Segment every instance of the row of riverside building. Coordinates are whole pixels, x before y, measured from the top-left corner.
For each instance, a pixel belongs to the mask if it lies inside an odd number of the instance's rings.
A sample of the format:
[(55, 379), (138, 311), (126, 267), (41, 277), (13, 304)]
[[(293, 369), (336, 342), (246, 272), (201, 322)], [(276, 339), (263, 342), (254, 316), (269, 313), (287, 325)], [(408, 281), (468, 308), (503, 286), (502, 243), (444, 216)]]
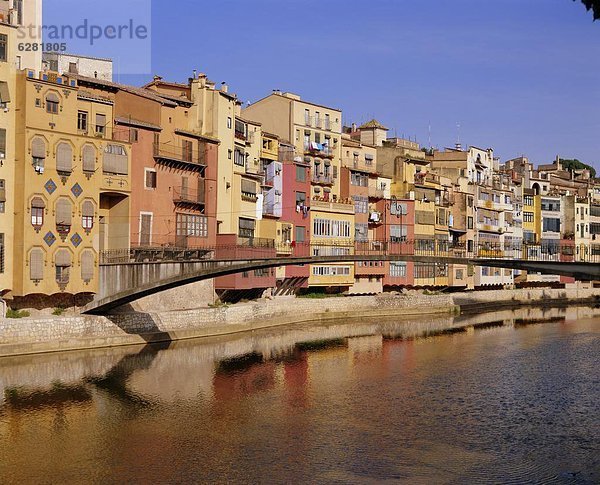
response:
[[(25, 20), (2, 14), (4, 0), (0, 0), (0, 296), (41, 306), (88, 299), (99, 289), (99, 264), (127, 260), (133, 252), (164, 248), (209, 249), (216, 259), (254, 255), (349, 255), (363, 244), (371, 250), (379, 244), (397, 245), (406, 253), (458, 256), (489, 251), (516, 258), (539, 255), (560, 260), (585, 260), (600, 253), (600, 189), (587, 170), (564, 171), (558, 158), (553, 164), (534, 167), (524, 156), (500, 164), (492, 150), (473, 147), (426, 151), (413, 141), (388, 136), (388, 129), (376, 120), (343, 126), (342, 110), (309, 102), (292, 93), (276, 91), (245, 107), (224, 83), (217, 85), (204, 74), (195, 74), (185, 83), (169, 82), (157, 76), (142, 88), (113, 83), (111, 61), (64, 54), (31, 54), (30, 59), (16, 54), (16, 27)], [(317, 288), (363, 295), (408, 287), (494, 288), (539, 282), (561, 283), (560, 278), (463, 265), (373, 261), (281, 267), (216, 278), (213, 286), (224, 300), (258, 296), (268, 290), (279, 295)]]

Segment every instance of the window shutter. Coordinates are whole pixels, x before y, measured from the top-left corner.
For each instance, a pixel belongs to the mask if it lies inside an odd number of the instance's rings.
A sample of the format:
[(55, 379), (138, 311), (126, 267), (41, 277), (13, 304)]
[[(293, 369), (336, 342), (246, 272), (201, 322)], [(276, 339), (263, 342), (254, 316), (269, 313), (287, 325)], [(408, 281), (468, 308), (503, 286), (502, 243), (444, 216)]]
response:
[(241, 179), (241, 191), (245, 193), (256, 194), (257, 192), (256, 187), (256, 183), (250, 180), (245, 179)]
[(67, 199), (62, 198), (58, 200), (56, 207), (56, 224), (65, 225), (71, 226), (72, 217), (72, 213), (71, 204)]
[(3, 103), (10, 103), (11, 100), (8, 85), (9, 84), (5, 81), (0, 81), (0, 102)]
[(71, 146), (67, 143), (62, 142), (58, 144), (56, 152), (56, 167), (57, 171), (72, 173), (72, 161), (73, 157), (72, 150)]
[(183, 176), (181, 182), (182, 182), (181, 189), (181, 196), (185, 199), (187, 200), (188, 196), (189, 180), (187, 176)]
[(34, 208), (45, 208), (45, 204), (44, 200), (40, 197), (34, 197), (31, 202), (31, 207)]
[(336, 179), (338, 178), (338, 168), (335, 164), (333, 167), (333, 178)]
[(3, 156), (6, 156), (6, 129), (4, 129), (0, 128), (0, 158), (3, 158)]
[(95, 167), (96, 151), (94, 147), (90, 145), (84, 146), (82, 155), (83, 161), (82, 168), (84, 172), (95, 172)]
[(71, 259), (71, 253), (66, 249), (61, 249), (57, 251), (55, 258), (55, 266), (69, 267), (72, 264)]
[(0, 202), (6, 202), (6, 196), (5, 183), (4, 179), (0, 179)]
[(46, 147), (44, 139), (40, 137), (35, 137), (32, 142), (32, 157), (37, 158), (45, 158), (46, 156)]
[(198, 178), (198, 183), (197, 200), (198, 202), (203, 203), (205, 200), (205, 180), (201, 177)]
[(34, 248), (30, 253), (30, 280), (43, 280), (44, 260), (44, 254), (42, 250), (38, 248)]
[(96, 114), (96, 126), (99, 127), (105, 127), (106, 125), (106, 116), (103, 114)]
[(82, 216), (87, 217), (93, 217), (94, 215), (94, 206), (92, 202), (88, 200), (85, 200), (82, 206)]
[(82, 253), (81, 260), (81, 277), (83, 281), (87, 282), (91, 281), (94, 277), (94, 253), (90, 250), (86, 250)]

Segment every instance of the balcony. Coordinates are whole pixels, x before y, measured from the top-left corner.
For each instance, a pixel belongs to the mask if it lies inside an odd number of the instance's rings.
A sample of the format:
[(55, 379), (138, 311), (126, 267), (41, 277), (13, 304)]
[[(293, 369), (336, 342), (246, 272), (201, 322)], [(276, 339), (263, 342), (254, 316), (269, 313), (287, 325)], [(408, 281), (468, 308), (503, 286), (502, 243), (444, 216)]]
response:
[(433, 173), (417, 172), (414, 177), (414, 184), (422, 186), (435, 186), (440, 184), (440, 179), (439, 175)]
[(332, 175), (319, 174), (313, 173), (311, 179), (312, 183), (323, 185), (333, 185), (334, 181)]
[(304, 148), (305, 154), (313, 156), (328, 158), (333, 158), (335, 154), (334, 148), (326, 145), (320, 144), (313, 142), (309, 143), (305, 143)]
[(341, 202), (327, 201), (313, 198), (310, 203), (311, 210), (330, 212), (336, 213), (353, 214), (355, 213), (355, 207), (353, 202), (347, 202), (349, 203)]
[(205, 206), (205, 201), (204, 184), (201, 184), (202, 189), (196, 190), (192, 189), (188, 187), (183, 186), (175, 187), (173, 189), (173, 202), (178, 205), (197, 206)]
[(205, 159), (204, 152), (200, 152), (197, 150), (190, 149), (185, 146), (176, 146), (165, 143), (156, 143), (153, 145), (154, 151), (153, 157), (159, 162), (172, 165), (176, 168), (187, 169), (195, 169), (199, 171), (205, 169)]
[(368, 188), (368, 196), (371, 198), (383, 199), (385, 194), (383, 189), (375, 187), (370, 185)]

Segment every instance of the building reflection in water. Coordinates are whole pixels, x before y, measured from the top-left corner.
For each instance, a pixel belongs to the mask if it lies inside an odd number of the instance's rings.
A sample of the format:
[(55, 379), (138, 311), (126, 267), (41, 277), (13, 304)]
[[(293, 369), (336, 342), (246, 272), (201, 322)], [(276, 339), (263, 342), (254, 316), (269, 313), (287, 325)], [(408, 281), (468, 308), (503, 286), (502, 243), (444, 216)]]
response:
[[(121, 463), (135, 463), (128, 476), (135, 477), (147, 467), (153, 470), (153, 480), (173, 480), (164, 462), (168, 457), (175, 464), (201, 456), (208, 474), (202, 479), (216, 479), (240, 464), (240, 477), (249, 481), (258, 478), (243, 468), (266, 446), (280, 459), (272, 473), (298, 467), (310, 475), (316, 449), (322, 451), (330, 462), (342, 465), (350, 475), (323, 474), (325, 480), (357, 481), (376, 460), (381, 476), (401, 478), (397, 470), (433, 461), (445, 462), (457, 474), (491, 458), (487, 454), (466, 449), (461, 443), (472, 438), (480, 427), (478, 410), (487, 408), (507, 416), (523, 393), (548, 384), (543, 365), (549, 357), (541, 352), (524, 367), (503, 367), (503, 354), (512, 358), (540, 345), (535, 327), (526, 333), (513, 333), (508, 345), (498, 346), (498, 339), (471, 338), (483, 333), (495, 333), (504, 340), (511, 328), (540, 322), (568, 322), (598, 317), (600, 310), (588, 307), (504, 310), (488, 314), (396, 319), (291, 326), (225, 337), (109, 349), (0, 359), (0, 438), (9, 445), (0, 451), (0, 473), (9, 466), (8, 481), (30, 481), (58, 468), (57, 477), (72, 478), (78, 467), (113, 470)], [(461, 421), (461, 434), (451, 427), (442, 442), (427, 434), (427, 417)], [(473, 387), (482, 370), (513, 373), (484, 389)], [(424, 393), (424, 389), (447, 389), (443, 401)], [(376, 458), (368, 450), (376, 442), (389, 448)], [(391, 411), (394, 415), (394, 429), (381, 428), (376, 423), (388, 423)], [(361, 394), (377, 397), (371, 401), (344, 398)], [(56, 464), (57, 448), (66, 458), (64, 464)], [(514, 425), (527, 425), (515, 410)], [(564, 408), (579, 411), (577, 402), (565, 403)], [(340, 422), (342, 427), (331, 432), (331, 422)], [(29, 469), (16, 466), (33, 459)], [(566, 323), (559, 331), (569, 333)], [(100, 481), (109, 476), (94, 475)]]

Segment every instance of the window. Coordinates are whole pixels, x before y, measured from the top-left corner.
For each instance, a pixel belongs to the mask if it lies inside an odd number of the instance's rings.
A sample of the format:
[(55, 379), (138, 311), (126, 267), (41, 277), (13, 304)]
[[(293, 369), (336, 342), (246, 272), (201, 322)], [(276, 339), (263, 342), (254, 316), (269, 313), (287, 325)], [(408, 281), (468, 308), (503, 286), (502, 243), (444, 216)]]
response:
[(84, 111), (78, 111), (77, 127), (78, 131), (82, 132), (87, 133), (88, 127), (88, 112)]
[(468, 196), (467, 199), (467, 206), (470, 208), (474, 207), (473, 206), (473, 198), (472, 196)]
[(177, 235), (179, 236), (208, 237), (208, 220), (206, 216), (199, 215), (176, 213)]
[(253, 238), (255, 229), (255, 220), (251, 219), (243, 218), (239, 218), (239, 230), (238, 234), (240, 237)]
[(414, 278), (422, 279), (425, 278), (435, 278), (435, 263), (414, 263)]
[(8, 87), (8, 83), (5, 81), (0, 81), (0, 108), (6, 108), (8, 104), (11, 100), (10, 99), (10, 93)]
[(407, 273), (407, 267), (406, 263), (396, 262), (390, 262), (390, 277), (402, 277), (402, 278), (406, 277)]
[(306, 125), (310, 125), (310, 114), (309, 109), (305, 109), (304, 116)]
[(66, 249), (59, 249), (55, 256), (55, 274), (56, 282), (61, 285), (68, 284), (70, 277), (71, 257), (71, 253)]
[(0, 213), (4, 213), (5, 211), (6, 195), (6, 184), (4, 179), (0, 179)]
[(527, 223), (531, 223), (534, 222), (534, 213), (532, 212), (523, 212), (523, 221)]
[(94, 172), (95, 170), (96, 154), (96, 150), (94, 146), (89, 144), (84, 146), (82, 153), (82, 170), (85, 172)]
[(96, 114), (96, 123), (95, 132), (96, 136), (103, 136), (105, 135), (106, 127), (106, 116), (103, 114)]
[(30, 277), (31, 281), (39, 281), (43, 280), (44, 266), (44, 253), (42, 249), (38, 248), (33, 248), (29, 255)]
[(156, 170), (147, 168), (145, 168), (145, 188), (148, 189), (155, 189), (157, 186), (157, 175)]
[(45, 201), (40, 197), (34, 197), (31, 202), (31, 223), (34, 228), (39, 228), (43, 225), (44, 219)]
[(56, 93), (51, 92), (47, 94), (46, 99), (46, 109), (47, 113), (56, 114), (58, 114), (59, 108), (59, 99)]
[(349, 266), (313, 266), (312, 271), (313, 276), (345, 276), (350, 275), (351, 269)]
[(245, 158), (245, 153), (243, 150), (235, 149), (234, 154), (234, 164), (240, 166), (245, 166), (245, 162), (246, 156)]
[(541, 210), (546, 211), (554, 211), (552, 212), (560, 211), (560, 201), (558, 200), (546, 199), (542, 199), (541, 202)]
[(93, 227), (94, 221), (94, 206), (92, 202), (88, 200), (83, 202), (82, 209), (82, 228), (87, 232), (91, 231)]
[(61, 175), (69, 175), (72, 171), (73, 157), (73, 153), (71, 145), (65, 142), (61, 142), (57, 145), (56, 152), (56, 168), (57, 172)]
[(547, 217), (543, 218), (543, 232), (560, 232), (560, 218), (545, 218)]
[(529, 195), (525, 195), (524, 198), (524, 205), (529, 206), (533, 206), (534, 204), (534, 200), (533, 196)]
[(467, 219), (467, 228), (469, 229), (473, 229), (473, 218), (472, 216), (468, 216)]
[(301, 206), (305, 205), (306, 201), (306, 193), (304, 192), (297, 191), (296, 194), (296, 204), (297, 206)]
[(56, 226), (57, 232), (62, 235), (68, 234), (70, 231), (72, 220), (72, 206), (70, 201), (66, 198), (61, 198), (57, 200), (55, 211), (56, 209), (55, 219), (56, 217)]
[(305, 242), (306, 238), (306, 227), (302, 226), (296, 226), (295, 229), (295, 241), (298, 242)]
[(325, 128), (326, 130), (330, 130), (331, 129), (330, 116), (329, 114), (325, 114)]
[(356, 223), (355, 226), (355, 240), (361, 242), (369, 241), (368, 240), (368, 224), (364, 223)]
[(324, 219), (316, 218), (313, 223), (313, 235), (316, 236), (337, 238), (335, 237), (347, 238), (351, 237), (350, 229), (352, 224), (348, 221), (344, 221)]
[(182, 158), (183, 160), (188, 162), (192, 162), (193, 158), (193, 142), (189, 140), (182, 140)]
[(32, 141), (32, 145), (31, 149), (32, 155), (32, 163), (34, 167), (38, 172), (42, 173), (45, 165), (46, 151), (46, 145), (44, 139), (40, 137), (35, 137)]
[(368, 198), (363, 196), (354, 196), (353, 199), (354, 199), (355, 209), (355, 213), (367, 213), (368, 211)]
[(296, 181), (301, 182), (305, 182), (306, 180), (306, 168), (301, 166), (296, 166)]
[(351, 172), (351, 176), (350, 181), (351, 185), (365, 187), (369, 186), (368, 185), (368, 176), (365, 174), (358, 172)]
[(390, 225), (390, 242), (403, 242), (407, 240), (407, 230), (408, 230), (406, 225)]
[(103, 161), (103, 172), (116, 174), (127, 175), (128, 173), (128, 158), (124, 147), (120, 145), (109, 144), (104, 148)]
[(131, 128), (129, 132), (129, 141), (130, 143), (134, 143), (138, 141), (139, 137), (139, 133), (138, 129), (132, 128)]
[(88, 250), (84, 250), (81, 256), (81, 279), (85, 282), (90, 282), (94, 277), (94, 269), (95, 263), (94, 259), (94, 254), (92, 250), (86, 249)]
[(230, 148), (228, 151), (228, 159), (231, 160), (232, 158), (232, 152), (233, 152)]
[(247, 199), (256, 200), (257, 198), (257, 187), (255, 182), (251, 180), (243, 179), (241, 181), (241, 193), (242, 197)]
[(4, 34), (0, 34), (0, 62), (7, 62), (8, 50), (8, 36)]
[(4, 129), (0, 129), (0, 160), (1, 160), (5, 159), (6, 155), (6, 130)]
[(229, 117), (227, 119), (227, 128), (230, 129), (232, 128), (232, 119), (233, 118)]

